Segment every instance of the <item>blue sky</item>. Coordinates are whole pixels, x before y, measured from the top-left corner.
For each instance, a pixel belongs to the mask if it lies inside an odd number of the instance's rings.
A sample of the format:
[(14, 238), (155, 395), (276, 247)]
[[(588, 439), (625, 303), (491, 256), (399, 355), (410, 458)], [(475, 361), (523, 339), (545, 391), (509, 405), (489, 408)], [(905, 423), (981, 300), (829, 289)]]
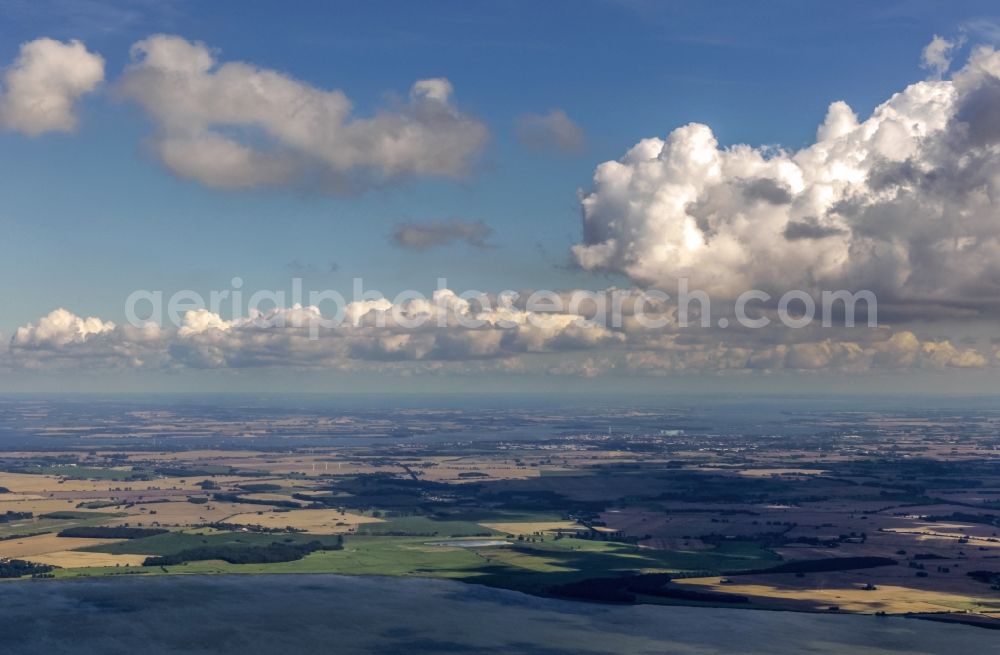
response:
[[(0, 130), (0, 301), (0, 331), (7, 339), (19, 327), (57, 308), (121, 323), (124, 299), (133, 289), (226, 289), (232, 276), (243, 276), (248, 288), (285, 288), (294, 272), (304, 270), (308, 285), (348, 290), (353, 275), (390, 295), (406, 287), (432, 291), (437, 277), (446, 276), (455, 288), (600, 288), (632, 282), (624, 271), (593, 272), (574, 267), (569, 248), (581, 240), (579, 191), (588, 191), (597, 164), (618, 158), (643, 137), (661, 137), (692, 121), (710, 125), (721, 144), (780, 145), (794, 150), (811, 144), (832, 100), (845, 100), (862, 119), (893, 93), (926, 77), (920, 53), (935, 35), (987, 44), (994, 35), (995, 3), (985, 2), (609, 2), (295, 2), (67, 2), (8, 2), (0, 29), (0, 62), (14, 62), (21, 44), (38, 38), (77, 39), (106, 60), (104, 84), (79, 100), (77, 129), (34, 136)], [(491, 138), (461, 179), (419, 175), (344, 197), (309, 188), (216, 189), (173, 175), (149, 150), (152, 118), (115, 89), (134, 43), (159, 32), (213, 47), (220, 62), (241, 61), (280, 72), (319, 89), (341, 89), (361, 116), (404, 98), (414, 80), (444, 76), (454, 85), (454, 105), (486, 126)], [(396, 224), (455, 219), (484, 222), (494, 230), (489, 250), (454, 244), (423, 251), (400, 249), (388, 239)], [(519, 116), (563, 109), (585, 134), (585, 147), (572, 154), (525, 149), (514, 136)]]

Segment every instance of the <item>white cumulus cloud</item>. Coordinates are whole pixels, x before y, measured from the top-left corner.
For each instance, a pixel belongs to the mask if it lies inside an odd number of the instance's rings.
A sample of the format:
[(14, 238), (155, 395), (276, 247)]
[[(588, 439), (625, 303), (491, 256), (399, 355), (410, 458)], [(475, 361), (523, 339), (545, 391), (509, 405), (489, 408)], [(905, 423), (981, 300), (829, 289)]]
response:
[(48, 38), (40, 38), (21, 45), (18, 59), (4, 72), (0, 89), (0, 127), (33, 136), (52, 131), (72, 131), (77, 125), (75, 105), (80, 97), (95, 90), (104, 78), (104, 59), (99, 55), (91, 52), (79, 41), (62, 42)]
[(275, 185), (317, 184), (332, 192), (344, 192), (405, 175), (463, 176), (488, 139), (488, 130), (479, 120), (458, 110), (452, 102), (452, 83), (442, 78), (419, 80), (411, 86), (408, 101), (365, 117), (353, 115), (351, 100), (341, 91), (320, 89), (282, 73), (241, 62), (218, 63), (215, 52), (205, 45), (175, 36), (155, 35), (132, 45), (132, 61), (119, 84), (120, 93), (141, 105), (159, 129), (151, 142), (153, 151), (170, 171), (212, 187), (230, 189)]
[(959, 44), (934, 34), (932, 41), (926, 46), (922, 52), (922, 66), (939, 76), (944, 74), (949, 68), (951, 64), (953, 51)]
[(591, 189), (582, 196), (583, 241), (572, 248), (576, 262), (585, 269), (621, 272), (640, 284), (676, 288), (677, 278), (688, 277), (692, 286), (731, 300), (749, 288), (767, 291), (865, 289), (875, 290), (881, 303), (952, 305), (965, 311), (995, 311), (1000, 304), (1000, 223), (996, 210), (1000, 196), (1000, 53), (981, 46), (951, 79), (920, 81), (893, 95), (861, 121), (845, 102), (833, 102), (813, 144), (798, 151), (743, 145), (721, 147), (709, 126), (695, 123), (674, 129), (667, 137), (643, 139), (618, 160), (598, 165)]

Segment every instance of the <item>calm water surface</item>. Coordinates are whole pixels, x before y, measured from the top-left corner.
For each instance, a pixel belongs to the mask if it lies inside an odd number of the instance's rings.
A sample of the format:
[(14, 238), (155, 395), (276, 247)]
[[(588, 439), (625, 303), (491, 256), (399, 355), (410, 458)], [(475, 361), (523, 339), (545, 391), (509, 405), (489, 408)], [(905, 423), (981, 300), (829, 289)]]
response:
[(1000, 633), (979, 628), (932, 623), (910, 619), (683, 607), (611, 606), (544, 599), (472, 585), (434, 580), (324, 575), (270, 575), (96, 579), (68, 581), (23, 581), (0, 584), (0, 652), (7, 654), (230, 653), (511, 653), (555, 655), (566, 653), (676, 653), (680, 654), (755, 653), (771, 655), (813, 653), (987, 653), (1000, 645)]

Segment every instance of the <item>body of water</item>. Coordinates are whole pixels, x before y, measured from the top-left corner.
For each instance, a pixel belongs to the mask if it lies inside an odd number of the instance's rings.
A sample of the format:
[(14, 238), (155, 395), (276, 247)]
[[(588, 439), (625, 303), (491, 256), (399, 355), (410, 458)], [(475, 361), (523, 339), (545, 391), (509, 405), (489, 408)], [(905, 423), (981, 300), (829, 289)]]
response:
[(260, 653), (459, 653), (506, 654), (671, 653), (701, 655), (716, 653), (794, 654), (813, 653), (936, 653), (991, 652), (1000, 642), (1000, 633), (979, 628), (898, 618), (663, 606), (617, 606), (553, 600), (455, 582), (409, 578), (349, 577), (332, 575), (264, 576), (193, 576), (20, 581), (0, 584), (0, 652), (11, 655), (71, 653), (92, 654), (230, 653), (250, 655)]

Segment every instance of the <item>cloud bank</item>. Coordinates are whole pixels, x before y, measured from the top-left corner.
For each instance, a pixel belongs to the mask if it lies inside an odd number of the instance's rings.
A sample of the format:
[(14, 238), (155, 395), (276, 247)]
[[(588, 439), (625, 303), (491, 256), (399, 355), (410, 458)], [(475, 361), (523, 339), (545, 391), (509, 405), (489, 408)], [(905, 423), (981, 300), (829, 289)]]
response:
[(518, 299), (494, 297), (489, 303), (466, 299), (445, 288), (429, 299), (355, 301), (343, 307), (342, 322), (327, 325), (319, 308), (298, 306), (230, 320), (204, 309), (188, 311), (180, 328), (120, 325), (97, 318), (82, 318), (62, 308), (16, 330), (0, 360), (17, 369), (228, 369), (273, 368), (392, 371), (405, 374), (433, 370), (463, 373), (491, 370), (591, 376), (606, 372), (646, 375), (663, 375), (687, 372), (810, 370), (861, 372), (873, 369), (919, 369), (978, 368), (1000, 365), (1000, 352), (956, 345), (943, 339), (923, 339), (911, 332), (883, 328), (726, 330), (711, 328), (677, 328), (675, 307), (651, 305), (645, 317), (664, 321), (653, 328), (628, 311), (617, 325), (603, 319), (593, 308), (581, 306), (569, 311), (528, 311)]

